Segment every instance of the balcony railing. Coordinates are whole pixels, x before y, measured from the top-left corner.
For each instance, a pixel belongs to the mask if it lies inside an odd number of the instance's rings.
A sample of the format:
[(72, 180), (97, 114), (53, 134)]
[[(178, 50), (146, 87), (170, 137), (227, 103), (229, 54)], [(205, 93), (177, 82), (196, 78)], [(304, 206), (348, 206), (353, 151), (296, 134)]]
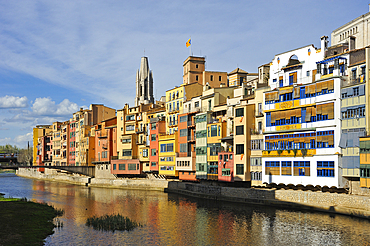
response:
[(251, 131), (251, 135), (262, 135), (264, 131), (264, 129), (262, 129), (260, 130), (251, 128), (250, 131)]
[(366, 83), (366, 79), (365, 76), (361, 76), (357, 78), (352, 78), (348, 80), (342, 80), (341, 82), (341, 86), (344, 87), (353, 85)]

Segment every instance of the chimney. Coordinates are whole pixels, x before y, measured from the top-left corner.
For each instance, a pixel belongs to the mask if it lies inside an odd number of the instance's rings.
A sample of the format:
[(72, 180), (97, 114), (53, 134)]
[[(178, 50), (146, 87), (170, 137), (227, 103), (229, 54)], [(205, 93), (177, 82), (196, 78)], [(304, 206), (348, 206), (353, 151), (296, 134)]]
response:
[(321, 39), (321, 49), (323, 52), (327, 52), (326, 51), (328, 47), (328, 36), (322, 36)]
[(356, 41), (355, 43), (356, 40), (356, 37), (352, 36), (350, 36), (349, 39), (349, 51), (356, 49), (355, 45)]

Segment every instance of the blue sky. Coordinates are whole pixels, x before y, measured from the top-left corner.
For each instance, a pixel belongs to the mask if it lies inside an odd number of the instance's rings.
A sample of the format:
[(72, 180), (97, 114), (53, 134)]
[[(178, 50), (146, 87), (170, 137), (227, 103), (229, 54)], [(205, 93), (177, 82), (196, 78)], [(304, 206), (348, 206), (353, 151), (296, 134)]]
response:
[(212, 71), (222, 71), (229, 72), (238, 67), (249, 72), (257, 72), (257, 67), (271, 61), (276, 54), (311, 44), (319, 47), (321, 35), (329, 36), (334, 29), (369, 11), (368, 1), (325, 0), (317, 1), (187, 1), (122, 1), (68, 0), (58, 1), (0, 0), (0, 145), (9, 144), (25, 147), (28, 141), (32, 142), (32, 127), (38, 124), (50, 124), (55, 121), (67, 120), (81, 107), (85, 108), (94, 103), (120, 109), (127, 103), (133, 105), (135, 94), (135, 84), (136, 74), (142, 56), (148, 56), (150, 68), (153, 72), (155, 98), (159, 99), (166, 91), (182, 83), (182, 64), (190, 53), (190, 49), (185, 47), (186, 42), (191, 36), (192, 42), (191, 50), (194, 56), (206, 56), (206, 69)]

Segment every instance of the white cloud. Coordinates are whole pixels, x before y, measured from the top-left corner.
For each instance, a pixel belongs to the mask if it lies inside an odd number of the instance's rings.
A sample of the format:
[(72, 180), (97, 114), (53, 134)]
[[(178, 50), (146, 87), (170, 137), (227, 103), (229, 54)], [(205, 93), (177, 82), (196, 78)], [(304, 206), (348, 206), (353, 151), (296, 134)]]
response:
[(28, 100), (26, 96), (20, 97), (18, 97), (10, 96), (7, 95), (3, 97), (0, 97), (0, 108), (23, 108), (28, 107)]
[(77, 111), (79, 109), (77, 104), (75, 103), (70, 102), (68, 99), (64, 99), (60, 104), (57, 104), (49, 98), (37, 98), (31, 107), (32, 111), (31, 115), (44, 116), (67, 116), (72, 114)]
[(0, 145), (7, 145), (5, 144), (15, 145), (20, 148), (26, 148), (29, 141), (31, 147), (32, 145), (33, 137), (33, 133), (31, 132), (23, 135), (19, 135), (13, 138), (8, 137), (0, 139)]
[(64, 121), (69, 119), (73, 114), (79, 110), (79, 106), (75, 103), (71, 102), (67, 99), (64, 99), (61, 103), (57, 104), (51, 98), (47, 97), (41, 98), (36, 98), (34, 102), (32, 103), (31, 110), (27, 109), (19, 110), (13, 110), (13, 117), (4, 118), (3, 121), (8, 123), (13, 122), (23, 123), (28, 125), (30, 124), (33, 126), (40, 124), (50, 124), (56, 121)]

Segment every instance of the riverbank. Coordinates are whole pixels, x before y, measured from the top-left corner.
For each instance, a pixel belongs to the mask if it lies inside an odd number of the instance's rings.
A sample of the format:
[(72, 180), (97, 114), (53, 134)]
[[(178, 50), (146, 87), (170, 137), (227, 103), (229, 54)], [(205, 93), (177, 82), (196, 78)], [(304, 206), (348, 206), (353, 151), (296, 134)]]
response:
[(61, 215), (61, 211), (56, 210), (52, 207), (46, 204), (36, 203), (20, 199), (9, 201), (9, 199), (0, 197), (0, 245), (43, 245), (44, 239), (49, 235), (53, 234), (54, 224), (53, 219), (59, 215)]
[(39, 172), (35, 169), (27, 168), (22, 168), (17, 171), (16, 175), (21, 177), (60, 182), (86, 186), (95, 187), (111, 188), (130, 189), (148, 190), (163, 191), (168, 187), (168, 180), (153, 179), (137, 178), (139, 179), (116, 178), (92, 178), (77, 174), (69, 174), (61, 172), (57, 172), (56, 170), (50, 170), (46, 173)]
[(17, 173), (18, 176), (52, 181), (63, 182), (96, 187), (127, 189), (155, 190), (164, 191), (170, 193), (175, 193), (188, 196), (207, 199), (251, 204), (277, 207), (287, 209), (316, 211), (353, 216), (370, 219), (370, 196), (365, 196), (333, 193), (317, 191), (287, 190), (282, 189), (240, 188), (226, 187), (206, 185), (177, 181), (172, 181), (153, 179), (123, 179), (101, 178), (93, 178), (77, 175), (71, 175), (60, 173), (44, 174), (32, 169), (20, 169)]

